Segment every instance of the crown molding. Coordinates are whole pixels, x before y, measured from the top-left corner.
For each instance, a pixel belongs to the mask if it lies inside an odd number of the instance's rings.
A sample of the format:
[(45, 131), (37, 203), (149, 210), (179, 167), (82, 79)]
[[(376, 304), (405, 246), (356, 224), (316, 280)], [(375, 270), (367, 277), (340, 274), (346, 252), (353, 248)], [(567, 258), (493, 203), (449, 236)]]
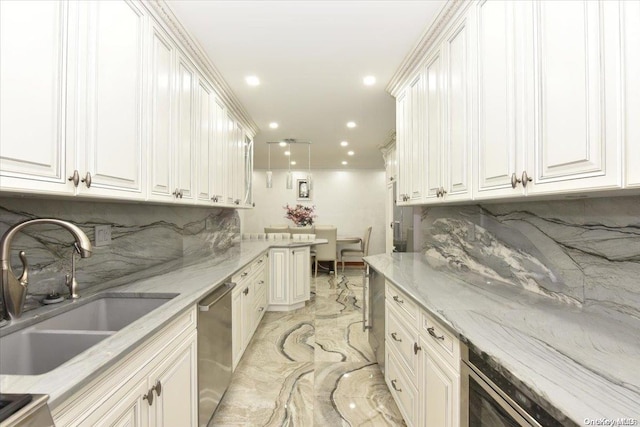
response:
[(427, 54), (429, 49), (435, 44), (446, 28), (454, 19), (461, 12), (467, 9), (471, 3), (471, 0), (448, 0), (440, 11), (435, 19), (425, 30), (415, 46), (410, 50), (401, 63), (398, 69), (394, 74), (385, 89), (389, 93), (396, 98), (404, 86), (404, 84), (413, 74)]
[(186, 49), (191, 58), (210, 81), (213, 85), (218, 96), (227, 107), (231, 115), (242, 124), (245, 129), (254, 136), (258, 133), (259, 128), (235, 95), (230, 87), (197, 41), (193, 39), (189, 33), (175, 15), (168, 4), (163, 0), (149, 0), (144, 3), (160, 23), (166, 27), (182, 46)]

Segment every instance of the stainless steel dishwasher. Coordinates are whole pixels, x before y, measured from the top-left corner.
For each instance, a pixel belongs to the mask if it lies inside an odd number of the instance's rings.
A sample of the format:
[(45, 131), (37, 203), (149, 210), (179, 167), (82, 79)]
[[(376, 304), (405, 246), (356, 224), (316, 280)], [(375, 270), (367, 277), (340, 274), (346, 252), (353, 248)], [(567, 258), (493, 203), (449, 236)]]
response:
[(198, 305), (198, 377), (199, 399), (199, 426), (207, 426), (226, 391), (232, 377), (232, 307), (231, 292), (235, 285), (229, 280), (200, 301)]

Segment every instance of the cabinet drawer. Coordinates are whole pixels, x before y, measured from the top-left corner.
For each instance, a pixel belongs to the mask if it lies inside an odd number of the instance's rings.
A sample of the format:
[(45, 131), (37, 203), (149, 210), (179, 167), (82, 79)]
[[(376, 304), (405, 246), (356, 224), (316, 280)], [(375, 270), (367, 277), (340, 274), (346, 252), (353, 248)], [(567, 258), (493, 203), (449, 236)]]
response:
[(414, 386), (416, 385), (418, 369), (418, 357), (414, 351), (414, 345), (417, 345), (418, 335), (416, 330), (407, 326), (406, 322), (402, 318), (394, 307), (394, 303), (387, 301), (387, 311), (386, 342), (389, 347), (393, 348), (400, 362), (403, 363)]
[(420, 310), (417, 304), (403, 292), (387, 281), (386, 284), (386, 301), (394, 307), (397, 308), (399, 313), (406, 319), (408, 324), (416, 328), (419, 326), (419, 316)]
[(438, 322), (425, 312), (422, 312), (422, 325), (420, 330), (420, 334), (426, 343), (446, 361), (456, 372), (460, 372), (460, 344), (458, 339), (447, 330)]
[(386, 374), (385, 379), (388, 387), (408, 427), (417, 425), (419, 421), (419, 398), (417, 389), (408, 378), (400, 362), (399, 362), (394, 350), (387, 349), (386, 354)]

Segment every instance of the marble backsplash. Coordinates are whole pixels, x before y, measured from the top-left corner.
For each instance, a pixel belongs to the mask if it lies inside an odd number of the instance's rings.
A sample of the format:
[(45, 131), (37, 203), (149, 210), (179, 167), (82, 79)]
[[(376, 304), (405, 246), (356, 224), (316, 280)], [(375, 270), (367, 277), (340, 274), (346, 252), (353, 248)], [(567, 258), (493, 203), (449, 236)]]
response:
[(422, 207), (421, 250), (431, 257), (447, 261), (448, 267), (464, 277), (477, 277), (477, 272), (489, 282), (493, 280), (507, 283), (575, 305), (581, 306), (615, 315), (640, 317), (640, 196), (587, 199), (567, 201), (534, 201), (466, 206), (434, 207)]
[[(99, 225), (111, 225), (112, 242), (106, 246), (94, 246), (92, 256), (84, 259), (77, 257), (76, 274), (81, 294), (91, 287), (95, 290), (109, 288), (169, 271), (179, 265), (197, 261), (203, 257), (225, 258), (228, 249), (238, 241), (240, 236), (240, 221), (237, 211), (232, 209), (209, 208), (123, 203), (112, 203), (70, 200), (54, 200), (11, 198), (0, 198), (0, 236), (12, 225), (28, 219), (41, 218), (55, 218), (68, 221), (80, 227), (94, 243), (94, 226)], [(17, 254), (21, 249), (26, 252), (29, 265), (29, 294), (40, 295), (55, 291), (61, 294), (69, 293), (64, 284), (64, 275), (70, 272), (73, 238), (67, 230), (52, 225), (34, 225), (23, 229), (12, 242), (12, 267), (17, 277), (23, 269)]]

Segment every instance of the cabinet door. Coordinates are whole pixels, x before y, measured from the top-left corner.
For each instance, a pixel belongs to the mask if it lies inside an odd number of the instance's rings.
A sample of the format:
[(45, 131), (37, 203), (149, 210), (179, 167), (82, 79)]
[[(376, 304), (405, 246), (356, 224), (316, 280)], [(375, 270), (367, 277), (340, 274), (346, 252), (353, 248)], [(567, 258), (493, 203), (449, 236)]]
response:
[(177, 70), (177, 129), (174, 150), (176, 158), (175, 171), (176, 180), (175, 185), (180, 193), (178, 201), (183, 202), (187, 202), (194, 199), (195, 188), (194, 183), (195, 147), (195, 134), (194, 130), (195, 116), (195, 81), (196, 79), (195, 68), (181, 53), (178, 55)]
[(176, 48), (166, 33), (156, 24), (152, 21), (149, 59), (149, 74), (150, 82), (149, 105), (149, 166), (148, 170), (149, 184), (149, 200), (172, 200), (176, 197), (173, 195), (172, 180), (174, 157), (172, 150), (172, 136), (173, 128), (172, 124), (175, 118), (174, 110), (175, 62)]
[(197, 98), (198, 106), (196, 114), (196, 133), (197, 143), (197, 175), (197, 200), (203, 204), (211, 204), (211, 185), (213, 173), (213, 151), (214, 147), (213, 136), (214, 133), (212, 115), (213, 93), (211, 87), (203, 80), (199, 78), (197, 90)]
[(253, 142), (246, 133), (243, 133), (243, 146), (242, 150), (243, 156), (242, 162), (243, 166), (243, 205), (246, 207), (252, 207), (253, 200), (252, 185), (253, 159)]
[(85, 181), (78, 186), (78, 194), (123, 198), (144, 199), (142, 172), (145, 166), (142, 154), (144, 146), (143, 123), (143, 61), (144, 17), (142, 12), (134, 3), (121, 0), (106, 2), (80, 2), (80, 38), (78, 84), (77, 117), (76, 115), (78, 157), (77, 168)]
[(522, 185), (516, 184), (515, 190), (511, 184), (512, 176), (519, 180), (524, 166), (524, 140), (517, 134), (518, 122), (522, 127), (522, 122), (518, 115), (516, 87), (522, 85), (516, 78), (518, 69), (516, 60), (518, 53), (523, 50), (517, 43), (521, 38), (520, 31), (516, 31), (516, 18), (515, 13), (518, 6), (515, 2), (480, 1), (476, 6), (477, 44), (476, 80), (477, 118), (475, 141), (477, 145), (475, 156), (475, 198), (491, 198), (524, 194)]
[(227, 117), (227, 111), (224, 105), (217, 98), (213, 104), (214, 114), (214, 129), (213, 168), (212, 195), (214, 203), (225, 204), (227, 172), (229, 166), (226, 160), (226, 139), (227, 137), (226, 128), (228, 120)]
[(406, 126), (408, 109), (407, 106), (408, 99), (405, 91), (396, 98), (396, 134), (397, 164), (397, 198), (396, 202), (399, 206), (408, 203), (405, 199), (410, 194), (409, 178), (409, 164), (410, 158), (408, 154), (410, 150), (409, 143), (407, 137), (407, 131)]
[(565, 192), (619, 187), (621, 181), (618, 101), (619, 71), (619, 17), (615, 10), (619, 2), (582, 0), (575, 1), (532, 2), (527, 10), (533, 12), (533, 22), (534, 46), (534, 128), (527, 174), (534, 180), (527, 186), (528, 194)]
[(227, 154), (226, 152), (227, 170), (226, 193), (226, 203), (230, 205), (234, 205), (235, 201), (238, 200), (237, 194), (238, 178), (237, 145), (235, 138), (236, 138), (237, 123), (232, 118), (228, 117), (227, 119), (226, 140)]
[(409, 151), (406, 153), (410, 156), (408, 165), (409, 169), (410, 197), (412, 202), (420, 202), (422, 198), (424, 182), (423, 181), (424, 158), (423, 151), (424, 144), (423, 133), (424, 116), (423, 99), (423, 76), (420, 74), (414, 78), (407, 91), (408, 91), (408, 100), (407, 104), (409, 108), (407, 115), (407, 130), (406, 128)]
[(442, 162), (444, 157), (443, 150), (443, 117), (442, 113), (443, 95), (443, 62), (441, 51), (438, 49), (428, 56), (425, 68), (425, 104), (426, 108), (425, 129), (426, 140), (425, 141), (426, 158), (425, 193), (425, 201), (439, 201), (438, 192), (442, 186), (443, 168)]
[(446, 200), (463, 200), (471, 198), (471, 126), (471, 94), (470, 71), (471, 43), (469, 38), (471, 31), (470, 19), (465, 18), (445, 38), (443, 50), (446, 60), (446, 73), (445, 77), (446, 91), (446, 120), (443, 156), (444, 154), (443, 185), (445, 192), (442, 197)]
[(640, 187), (640, 169), (637, 164), (640, 158), (640, 112), (640, 73), (640, 58), (638, 54), (638, 46), (640, 46), (640, 2), (623, 2), (621, 15), (622, 19), (623, 50), (624, 102), (624, 138), (626, 166), (626, 187)]
[(291, 303), (296, 303), (305, 301), (310, 298), (310, 251), (309, 247), (302, 248), (291, 250), (291, 278), (292, 282), (290, 286), (292, 287)]
[(288, 289), (289, 285), (288, 281), (289, 273), (289, 250), (282, 248), (270, 249), (269, 256), (269, 304), (288, 304)]
[(424, 352), (422, 359), (423, 363), (422, 376), (421, 395), (426, 397), (425, 402), (423, 420), (423, 427), (458, 427), (460, 423), (459, 418), (460, 409), (459, 407), (460, 379), (458, 374), (457, 374), (436, 356), (429, 353), (426, 343), (421, 338), (421, 345)]
[(146, 377), (140, 380), (132, 387), (124, 386), (106, 401), (94, 412), (81, 422), (79, 425), (89, 427), (145, 427), (149, 425), (149, 402), (143, 398), (149, 391)]
[[(197, 388), (197, 334), (195, 330), (182, 345), (168, 356), (149, 377), (148, 388), (155, 387), (153, 404), (149, 406), (151, 415), (149, 424), (157, 427), (188, 426), (197, 426), (198, 393)], [(161, 388), (158, 392), (158, 384)]]
[(35, 2), (1, 1), (0, 6), (0, 124), (0, 190), (6, 190), (49, 192), (64, 194), (73, 194), (75, 190), (72, 184), (67, 181), (67, 155), (73, 148), (68, 145), (65, 125), (66, 115), (65, 111), (67, 51), (68, 3), (59, 1)]

